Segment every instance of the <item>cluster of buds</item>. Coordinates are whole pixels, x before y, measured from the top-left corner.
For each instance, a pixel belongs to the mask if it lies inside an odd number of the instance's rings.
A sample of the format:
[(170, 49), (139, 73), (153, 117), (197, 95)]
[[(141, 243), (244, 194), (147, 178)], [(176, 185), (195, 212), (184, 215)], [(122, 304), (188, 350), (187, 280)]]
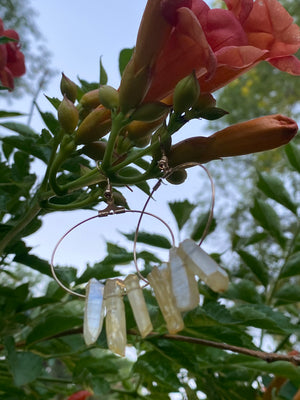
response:
[[(159, 306), (166, 323), (167, 329), (170, 334), (174, 334), (185, 328), (181, 313), (196, 308), (199, 303), (199, 295), (198, 286), (195, 276), (202, 280), (215, 292), (224, 292), (228, 287), (228, 275), (213, 259), (192, 240), (186, 239), (178, 247), (170, 250), (168, 262), (156, 267), (148, 274), (147, 278), (153, 290)], [(105, 286), (94, 278), (89, 281), (86, 291), (84, 326), (84, 338), (87, 345), (95, 343), (102, 329), (104, 315), (106, 309), (106, 333), (108, 346), (110, 350), (122, 356), (125, 356), (126, 338), (126, 323), (123, 293), (127, 294), (139, 332), (143, 338), (151, 332), (153, 328), (137, 275), (129, 274), (124, 281), (117, 279), (107, 279)]]

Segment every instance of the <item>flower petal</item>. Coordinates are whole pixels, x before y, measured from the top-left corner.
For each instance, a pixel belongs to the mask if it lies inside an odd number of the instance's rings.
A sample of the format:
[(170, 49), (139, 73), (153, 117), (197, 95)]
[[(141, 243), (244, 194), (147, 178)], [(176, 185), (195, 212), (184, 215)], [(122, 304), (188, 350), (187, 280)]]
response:
[(298, 59), (294, 56), (288, 56), (284, 57), (279, 57), (272, 59), (268, 59), (268, 62), (271, 64), (275, 67), (282, 71), (284, 71), (292, 75), (300, 76), (300, 60)]

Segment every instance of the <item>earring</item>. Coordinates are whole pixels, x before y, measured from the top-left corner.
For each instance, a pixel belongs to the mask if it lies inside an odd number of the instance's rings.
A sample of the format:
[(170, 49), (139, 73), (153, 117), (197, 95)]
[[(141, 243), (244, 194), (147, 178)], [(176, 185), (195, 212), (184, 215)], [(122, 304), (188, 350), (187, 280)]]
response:
[[(53, 251), (50, 264), (52, 274), (57, 283), (68, 293), (85, 299), (84, 323), (83, 330), (85, 344), (90, 345), (96, 342), (101, 332), (104, 318), (106, 319), (106, 335), (109, 349), (119, 355), (124, 356), (126, 345), (126, 321), (123, 297), (127, 294), (137, 326), (142, 337), (146, 337), (153, 329), (149, 314), (139, 281), (145, 281), (143, 288), (150, 284), (165, 321), (169, 333), (174, 334), (180, 331), (185, 327), (181, 313), (196, 308), (199, 303), (199, 292), (195, 275), (214, 291), (222, 292), (227, 289), (229, 282), (227, 273), (200, 247), (209, 229), (213, 216), (215, 194), (213, 181), (207, 169), (200, 164), (194, 163), (187, 163), (172, 169), (168, 167), (167, 157), (164, 155), (159, 165), (163, 173), (162, 178), (156, 183), (146, 201), (142, 210), (133, 210), (115, 206), (109, 181), (106, 192), (107, 207), (96, 215), (86, 219), (73, 226), (60, 238)], [(124, 213), (136, 213), (140, 214), (136, 228), (133, 246), (133, 258), (137, 274), (130, 274), (124, 280), (118, 279), (108, 279), (104, 285), (95, 278), (90, 279), (86, 287), (86, 295), (75, 292), (64, 285), (57, 277), (54, 266), (54, 258), (57, 250), (63, 240), (77, 227), (93, 219), (107, 216), (118, 215)], [(197, 165), (201, 167), (206, 171), (211, 183), (212, 198), (209, 216), (203, 235), (199, 244), (190, 239), (186, 239), (176, 247), (174, 235), (169, 225), (160, 217), (147, 211), (146, 208), (150, 200), (162, 183), (162, 179), (167, 178), (178, 169), (184, 169)], [(170, 233), (172, 240), (172, 247), (169, 252), (169, 260), (159, 266), (155, 266), (145, 279), (140, 272), (137, 261), (136, 245), (141, 222), (144, 215), (148, 215), (162, 222)]]

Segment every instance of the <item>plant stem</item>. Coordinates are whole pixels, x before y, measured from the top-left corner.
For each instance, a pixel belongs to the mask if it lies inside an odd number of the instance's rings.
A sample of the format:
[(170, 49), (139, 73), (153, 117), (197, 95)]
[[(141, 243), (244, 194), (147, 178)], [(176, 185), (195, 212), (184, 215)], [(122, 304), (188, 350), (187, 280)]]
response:
[(104, 173), (109, 177), (109, 175), (111, 171), (112, 157), (114, 150), (115, 143), (118, 135), (123, 127), (127, 125), (128, 121), (123, 114), (124, 113), (120, 113), (116, 115), (112, 115), (112, 120), (111, 133), (110, 133), (105, 152), (102, 163), (101, 162), (101, 167)]
[(19, 233), (23, 231), (26, 227), (39, 213), (41, 209), (39, 202), (35, 199), (32, 206), (28, 210), (18, 223), (12, 228), (2, 240), (0, 243), (0, 254), (2, 254), (7, 246), (14, 240)]

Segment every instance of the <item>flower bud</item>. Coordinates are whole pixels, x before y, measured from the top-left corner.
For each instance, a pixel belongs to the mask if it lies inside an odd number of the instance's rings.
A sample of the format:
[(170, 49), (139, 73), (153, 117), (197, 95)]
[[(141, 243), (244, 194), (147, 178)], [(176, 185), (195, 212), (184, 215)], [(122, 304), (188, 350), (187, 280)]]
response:
[(137, 140), (142, 139), (140, 138), (151, 136), (152, 132), (153, 132), (162, 125), (163, 121), (164, 121), (165, 117), (163, 117), (155, 121), (151, 122), (133, 121), (125, 127), (123, 131), (131, 141), (135, 142)]
[(195, 137), (187, 139), (174, 145), (171, 149), (168, 155), (169, 165), (174, 166), (189, 162), (205, 163), (212, 160), (224, 157), (244, 155), (273, 149), (286, 144), (296, 135), (298, 128), (296, 122), (287, 117), (277, 114), (262, 117), (230, 126), (216, 133), (209, 137)]
[(131, 61), (127, 65), (123, 73), (121, 82), (119, 90), (119, 96), (120, 108), (122, 112), (126, 114), (129, 111), (136, 108), (140, 104), (144, 98), (146, 94), (150, 84), (150, 67), (146, 66), (139, 70), (135, 72), (135, 64)]
[(80, 104), (85, 108), (95, 108), (99, 106), (100, 105), (99, 92), (99, 88), (98, 88), (85, 93), (81, 98), (80, 100)]
[(107, 143), (102, 141), (96, 141), (86, 144), (81, 150), (83, 154), (84, 154), (90, 158), (97, 161), (101, 161), (103, 158), (107, 145)]
[(76, 135), (76, 142), (79, 144), (85, 144), (96, 140), (103, 137), (110, 131), (111, 125), (111, 112), (107, 109), (102, 106), (99, 106), (90, 113), (81, 123), (77, 130)]
[(72, 81), (63, 73), (62, 72), (62, 76), (60, 84), (60, 89), (63, 96), (66, 95), (67, 98), (73, 103), (74, 103), (77, 97), (77, 85)]
[(68, 133), (72, 133), (75, 129), (77, 125), (79, 118), (79, 114), (77, 109), (72, 102), (68, 99), (66, 95), (64, 95), (64, 97), (58, 108), (57, 113), (58, 111), (58, 119), (63, 130)]
[(176, 170), (165, 179), (170, 183), (175, 185), (179, 185), (183, 183), (187, 178), (187, 174), (186, 170), (182, 169), (177, 169), (179, 170)]
[(136, 110), (132, 113), (131, 118), (131, 119), (139, 121), (150, 122), (156, 121), (164, 116), (166, 118), (170, 108), (169, 106), (161, 102), (148, 102), (150, 103), (145, 103), (136, 108)]
[(112, 87), (108, 85), (101, 85), (99, 89), (98, 95), (99, 97), (100, 103), (105, 107), (109, 109), (117, 109), (119, 106), (119, 92), (115, 89)]
[(173, 98), (173, 105), (174, 111), (180, 114), (190, 109), (196, 102), (199, 97), (200, 93), (200, 87), (194, 71), (192, 73), (178, 82), (175, 88)]
[(283, 115), (278, 114), (276, 115), (271, 115), (253, 119), (252, 120), (236, 124), (217, 132), (210, 137), (210, 152), (215, 158), (241, 155), (259, 152), (273, 149), (286, 144), (295, 136), (298, 130), (298, 127), (295, 121)]

